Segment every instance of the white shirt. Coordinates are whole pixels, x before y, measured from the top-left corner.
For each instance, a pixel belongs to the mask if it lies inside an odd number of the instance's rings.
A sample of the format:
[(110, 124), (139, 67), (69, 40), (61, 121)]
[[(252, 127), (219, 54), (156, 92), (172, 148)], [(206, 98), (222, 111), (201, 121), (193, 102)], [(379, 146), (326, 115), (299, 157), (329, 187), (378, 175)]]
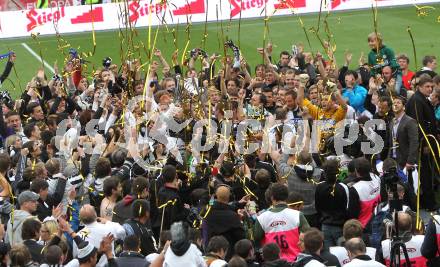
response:
[(188, 267), (206, 267), (206, 264), (199, 249), (193, 244), (191, 244), (189, 248), (184, 255), (181, 256), (177, 256), (173, 253), (171, 248), (167, 249), (166, 253), (165, 254), (165, 259), (163, 265), (165, 267), (183, 267), (181, 266)]
[(305, 265), (303, 266), (305, 267), (325, 267), (327, 266), (317, 260), (314, 259), (310, 261)]
[(344, 267), (384, 267), (386, 266), (382, 264), (373, 260), (369, 260), (367, 261), (354, 258), (351, 262), (350, 262), (344, 265)]
[(393, 146), (392, 154), (393, 158), (396, 158), (397, 156), (396, 152), (397, 153), (396, 149), (398, 145), (397, 140), (397, 134), (398, 128), (400, 124), (402, 118), (404, 114), (401, 114), (401, 116), (397, 118), (394, 118), (393, 123), (393, 127), (392, 131), (393, 137), (393, 142), (392, 146)]
[[(83, 240), (87, 241), (91, 244), (98, 249), (103, 238), (109, 234), (113, 235), (115, 239), (125, 239), (125, 230), (120, 224), (108, 221), (105, 224), (94, 222), (85, 226), (82, 230), (77, 233)], [(104, 254), (100, 259), (96, 266), (99, 267), (104, 267), (107, 263), (107, 259)], [(78, 253), (78, 249), (75, 243), (73, 243), (73, 256), (77, 257)], [(114, 254), (114, 247), (113, 252)]]

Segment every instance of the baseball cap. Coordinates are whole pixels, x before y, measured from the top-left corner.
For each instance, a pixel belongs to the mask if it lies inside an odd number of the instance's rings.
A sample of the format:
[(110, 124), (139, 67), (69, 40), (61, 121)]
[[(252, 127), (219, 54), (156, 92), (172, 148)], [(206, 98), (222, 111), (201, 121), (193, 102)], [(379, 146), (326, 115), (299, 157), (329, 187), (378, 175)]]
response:
[(33, 201), (37, 201), (39, 199), (39, 195), (34, 192), (28, 190), (21, 192), (18, 198), (18, 202), (20, 206), (21, 205), (26, 202)]

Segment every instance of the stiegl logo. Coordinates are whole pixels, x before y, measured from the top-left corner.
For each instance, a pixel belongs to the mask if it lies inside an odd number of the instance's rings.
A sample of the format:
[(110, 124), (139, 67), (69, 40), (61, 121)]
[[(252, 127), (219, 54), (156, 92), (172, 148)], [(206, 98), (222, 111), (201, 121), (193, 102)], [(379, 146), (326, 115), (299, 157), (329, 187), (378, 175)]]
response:
[(26, 14), (27, 19), (28, 18), (29, 22), (27, 25), (27, 30), (28, 32), (34, 29), (35, 27), (43, 25), (49, 22), (56, 22), (60, 20), (61, 18), (65, 17), (65, 12), (64, 7), (60, 7), (57, 11), (51, 12), (41, 11), (34, 9), (29, 10)]
[(240, 12), (256, 8), (261, 8), (269, 1), (267, 0), (241, 0), (243, 1), (237, 0), (229, 0), (230, 3), (232, 7), (230, 17), (234, 17), (240, 13)]
[(131, 1), (128, 7), (130, 13), (129, 14), (129, 18), (130, 22), (134, 22), (138, 20), (141, 17), (146, 16), (151, 13), (154, 14), (159, 14), (163, 12), (167, 7), (166, 4), (151, 4), (148, 2), (142, 3), (137, 1), (133, 1), (132, 3)]

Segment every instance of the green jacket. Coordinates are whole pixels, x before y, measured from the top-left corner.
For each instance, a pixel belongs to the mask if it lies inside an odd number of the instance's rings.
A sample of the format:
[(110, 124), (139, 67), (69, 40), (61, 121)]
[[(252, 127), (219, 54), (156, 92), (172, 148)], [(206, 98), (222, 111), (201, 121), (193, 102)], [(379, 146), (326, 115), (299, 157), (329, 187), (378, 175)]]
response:
[(380, 48), (379, 53), (377, 53), (376, 49), (373, 49), (369, 52), (368, 57), (368, 65), (370, 66), (371, 70), (371, 75), (375, 76), (377, 74), (381, 74), (382, 67), (389, 66), (392, 68), (393, 72), (398, 71), (400, 71), (400, 67), (397, 62), (395, 56), (394, 51), (390, 48), (384, 45)]

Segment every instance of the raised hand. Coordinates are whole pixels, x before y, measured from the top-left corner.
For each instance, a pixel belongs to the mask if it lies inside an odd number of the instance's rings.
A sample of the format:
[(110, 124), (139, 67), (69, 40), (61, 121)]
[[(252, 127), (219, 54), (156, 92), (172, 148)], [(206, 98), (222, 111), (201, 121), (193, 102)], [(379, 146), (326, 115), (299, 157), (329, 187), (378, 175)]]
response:
[(16, 55), (13, 51), (9, 56), (9, 61), (11, 62), (15, 62), (16, 58)]
[(361, 52), (361, 54), (359, 60), (358, 59), (359, 66), (363, 66), (365, 63), (365, 59), (364, 52)]
[(160, 57), (162, 56), (161, 51), (159, 49), (155, 49), (154, 54), (155, 56)]
[(352, 58), (352, 53), (347, 50), (344, 52), (345, 62), (347, 66), (349, 66), (351, 62)]

